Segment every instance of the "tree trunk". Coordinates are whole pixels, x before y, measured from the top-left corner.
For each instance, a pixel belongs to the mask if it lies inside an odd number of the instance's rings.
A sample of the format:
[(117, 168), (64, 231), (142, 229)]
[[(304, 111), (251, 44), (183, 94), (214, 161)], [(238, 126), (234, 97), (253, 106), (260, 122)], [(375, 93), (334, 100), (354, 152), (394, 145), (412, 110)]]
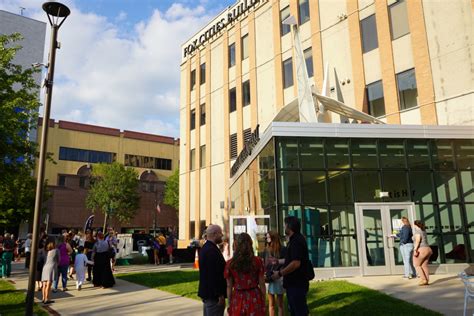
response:
[(106, 210), (104, 218), (103, 231), (104, 235), (106, 233), (107, 221), (108, 217), (108, 213)]

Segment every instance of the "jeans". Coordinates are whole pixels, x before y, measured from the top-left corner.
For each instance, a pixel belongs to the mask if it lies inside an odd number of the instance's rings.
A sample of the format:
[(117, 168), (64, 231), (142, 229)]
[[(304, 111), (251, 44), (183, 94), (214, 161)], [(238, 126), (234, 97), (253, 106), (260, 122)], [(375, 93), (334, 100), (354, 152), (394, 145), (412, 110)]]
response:
[(2, 255), (2, 276), (5, 277), (10, 277), (11, 273), (11, 264), (13, 257), (13, 252), (9, 251), (4, 251)]
[(66, 266), (59, 266), (58, 269), (58, 276), (56, 280), (54, 282), (54, 289), (56, 290), (58, 289), (59, 277), (61, 277), (63, 289), (65, 289), (67, 285), (68, 276), (67, 275), (69, 265), (64, 265)]
[(306, 299), (308, 288), (288, 287), (286, 291), (291, 316), (305, 316), (309, 315), (309, 312), (307, 304)]
[(414, 246), (413, 243), (408, 243), (406, 244), (400, 244), (400, 251), (403, 259), (404, 267), (404, 275), (405, 277), (414, 276), (417, 274), (413, 265), (413, 250)]
[(204, 300), (203, 301), (204, 305), (203, 306), (203, 316), (224, 316), (225, 304), (221, 305), (218, 304), (218, 299), (206, 299)]

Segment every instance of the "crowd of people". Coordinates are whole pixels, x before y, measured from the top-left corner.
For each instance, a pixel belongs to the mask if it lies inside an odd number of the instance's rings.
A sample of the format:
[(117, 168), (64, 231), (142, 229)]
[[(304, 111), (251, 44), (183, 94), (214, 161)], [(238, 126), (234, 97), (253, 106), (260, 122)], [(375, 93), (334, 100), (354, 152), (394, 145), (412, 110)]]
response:
[[(91, 282), (95, 287), (104, 288), (112, 287), (115, 283), (113, 272), (115, 264), (115, 257), (117, 252), (118, 240), (114, 228), (109, 228), (107, 232), (87, 230), (83, 232), (79, 232), (63, 230), (59, 236), (48, 236), (45, 232), (41, 233), (38, 248), (36, 266), (36, 291), (42, 291), (42, 303), (47, 304), (53, 303), (50, 292), (57, 293), (60, 284), (63, 292), (68, 291), (68, 282), (75, 279), (76, 290), (81, 290), (86, 281)], [(10, 235), (6, 234), (1, 243), (2, 247), (2, 275), (9, 278), (11, 271), (11, 259), (15, 249)], [(29, 267), (30, 252), (32, 247), (31, 234), (28, 234), (25, 244), (25, 268)]]
[[(228, 242), (223, 239), (222, 227), (215, 225), (208, 226), (204, 236), (206, 241), (202, 247), (199, 258), (200, 273), (198, 295), (203, 301), (203, 316), (224, 315), (227, 300), (227, 312), (229, 316), (240, 315), (250, 315), (261, 316), (266, 315), (267, 309), (265, 299), (267, 294), (269, 303), (268, 309), (269, 315), (274, 316), (278, 310), (278, 315), (284, 315), (283, 296), (286, 294), (291, 315), (309, 315), (306, 298), (309, 287), (309, 281), (315, 276), (309, 256), (307, 244), (304, 236), (300, 233), (301, 227), (300, 221), (296, 217), (290, 216), (285, 219), (285, 234), (287, 238), (287, 247), (282, 245), (278, 233), (271, 231), (266, 233), (266, 246), (263, 258), (255, 255), (252, 238), (246, 233), (239, 234), (233, 244), (233, 257), (226, 260), (228, 253)], [(264, 283), (268, 283), (268, 288)]]

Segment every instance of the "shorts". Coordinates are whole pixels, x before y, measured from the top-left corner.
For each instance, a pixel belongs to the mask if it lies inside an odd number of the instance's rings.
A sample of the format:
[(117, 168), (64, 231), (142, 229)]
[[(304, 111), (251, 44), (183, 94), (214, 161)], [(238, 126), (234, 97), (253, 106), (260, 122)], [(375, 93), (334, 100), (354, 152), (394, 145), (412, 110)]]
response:
[(167, 246), (167, 253), (168, 255), (172, 255), (173, 251), (173, 247), (171, 246)]

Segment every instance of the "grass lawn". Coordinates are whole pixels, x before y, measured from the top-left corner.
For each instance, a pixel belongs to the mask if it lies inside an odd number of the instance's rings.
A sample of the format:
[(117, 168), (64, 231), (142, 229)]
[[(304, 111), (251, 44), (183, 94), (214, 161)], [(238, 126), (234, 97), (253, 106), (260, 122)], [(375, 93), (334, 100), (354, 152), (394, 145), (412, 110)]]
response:
[[(422, 307), (394, 298), (383, 293), (344, 281), (326, 281), (311, 283), (307, 301), (309, 306), (311, 315), (413, 315), (419, 316), (424, 315), (440, 315), (440, 314), (426, 309)], [(198, 271), (185, 271), (176, 271), (149, 273), (124, 274), (117, 276), (124, 280), (191, 298), (198, 299), (197, 294), (198, 282), (199, 276)]]
[[(16, 290), (14, 286), (10, 283), (6, 281), (0, 280), (0, 315), (25, 315), (25, 295), (22, 291)], [(47, 316), (48, 313), (35, 304), (34, 309), (34, 313), (37, 315), (42, 315)]]

